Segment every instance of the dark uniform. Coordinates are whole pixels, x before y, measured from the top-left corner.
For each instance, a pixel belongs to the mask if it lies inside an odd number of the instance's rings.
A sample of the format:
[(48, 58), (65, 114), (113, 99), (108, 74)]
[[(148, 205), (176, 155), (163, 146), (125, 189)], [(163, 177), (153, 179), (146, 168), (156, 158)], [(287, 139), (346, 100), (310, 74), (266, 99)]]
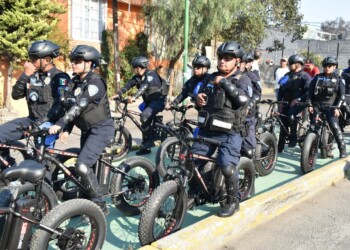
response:
[(106, 215), (108, 210), (100, 192), (97, 178), (92, 168), (105, 148), (110, 144), (114, 136), (114, 123), (111, 115), (107, 93), (107, 86), (105, 81), (97, 74), (91, 70), (99, 65), (100, 53), (94, 48), (90, 46), (79, 45), (72, 50), (70, 56), (72, 60), (81, 58), (85, 61), (92, 61), (94, 65), (84, 78), (80, 79), (80, 76), (74, 76), (73, 81), (74, 85), (72, 91), (77, 103), (71, 107), (67, 112), (56, 124), (62, 128), (66, 125), (73, 124), (81, 130), (81, 138), (80, 140), (81, 148), (76, 165), (76, 172), (81, 178), (82, 183), (88, 192), (88, 197), (102, 208)]
[[(256, 118), (258, 110), (257, 102), (261, 99), (262, 91), (260, 85), (260, 79), (259, 72), (256, 70), (250, 71), (252, 70), (247, 70), (243, 72), (248, 76), (252, 83), (248, 87), (250, 100), (249, 109), (250, 109), (245, 121), (247, 128), (247, 135), (244, 139), (242, 145), (242, 154), (247, 157), (253, 159), (256, 146), (256, 128), (257, 118)], [(249, 54), (245, 60), (249, 60)], [(253, 60), (252, 54), (250, 59)]]
[[(199, 92), (206, 94), (206, 105), (201, 108), (198, 115), (198, 121), (201, 126), (199, 133), (200, 136), (211, 138), (221, 142), (219, 147), (212, 145), (200, 143), (194, 143), (193, 148), (194, 153), (210, 156), (217, 150), (216, 164), (220, 168), (225, 179), (225, 186), (227, 194), (226, 201), (221, 204), (221, 209), (218, 213), (218, 216), (225, 217), (233, 215), (239, 208), (239, 182), (238, 167), (240, 156), (241, 146), (243, 138), (246, 134), (246, 128), (244, 124), (247, 112), (247, 104), (249, 100), (248, 87), (251, 83), (249, 77), (242, 74), (238, 68), (234, 73), (225, 78), (221, 79), (218, 84), (213, 84), (212, 81), (221, 74), (220, 72), (212, 73)], [(235, 42), (225, 42), (219, 46), (217, 53), (218, 57), (226, 61), (238, 60), (238, 58), (242, 59), (243, 55), (243, 50), (239, 44)], [(204, 166), (205, 162), (198, 160), (196, 162), (200, 169)]]
[[(346, 107), (341, 109), (343, 110), (342, 111), (346, 113), (346, 125), (350, 125), (350, 67), (349, 67), (345, 69), (344, 69), (342, 73), (342, 78), (344, 79), (345, 83), (345, 95)], [(349, 62), (350, 64), (350, 59)]]
[[(61, 90), (67, 90), (70, 82), (70, 78), (69, 75), (59, 70), (54, 66), (45, 73), (40, 70), (28, 77), (24, 72), (17, 81), (12, 90), (12, 97), (14, 100), (18, 100), (22, 98), (26, 98), (29, 112), (29, 116), (15, 119), (0, 126), (0, 142), (5, 143), (23, 138), (23, 132), (17, 129), (18, 127), (28, 128), (33, 121), (39, 123), (48, 121), (55, 122), (64, 114), (64, 110), (60, 103), (60, 96)], [(28, 52), (30, 56), (34, 48), (37, 58), (51, 57), (53, 58), (58, 56), (59, 47), (51, 42), (43, 40), (43, 41), (34, 42)], [(35, 51), (39, 48), (42, 51)]]
[[(323, 73), (316, 75), (310, 84), (309, 90), (309, 94), (308, 98), (313, 107), (317, 102), (322, 108), (322, 105), (327, 105), (336, 106), (340, 107), (345, 95), (345, 84), (344, 80), (335, 73), (329, 76), (327, 76)], [(346, 148), (341, 130), (339, 126), (338, 119), (334, 115), (334, 108), (329, 108), (323, 109), (321, 108), (320, 112), (326, 112), (327, 122), (328, 122), (333, 133), (339, 149), (341, 158), (346, 157)], [(315, 113), (311, 117), (311, 122), (314, 123)]]
[(136, 85), (137, 89), (138, 89), (134, 96), (135, 99), (142, 95), (142, 97), (145, 105), (145, 109), (141, 112), (141, 120), (143, 132), (143, 141), (140, 149), (150, 150), (149, 149), (154, 146), (154, 138), (152, 128), (152, 122), (154, 117), (160, 112), (164, 110), (165, 106), (166, 98), (166, 94), (162, 90), (164, 86), (162, 85), (164, 84), (162, 78), (154, 71), (145, 69), (147, 70), (143, 76), (136, 75), (132, 77), (118, 93), (120, 96)]
[[(302, 106), (295, 105), (292, 107), (289, 105), (294, 99), (298, 99), (301, 102), (306, 102), (307, 92), (311, 79), (310, 75), (305, 72), (301, 70), (297, 72), (288, 72), (279, 82), (281, 86), (279, 92), (278, 97), (278, 101), (286, 101), (290, 103), (286, 104), (283, 104), (281, 114), (282, 114), (281, 119), (283, 123), (286, 128), (290, 127), (290, 138), (289, 145), (294, 147), (297, 142), (297, 123), (296, 116), (305, 108)], [(279, 143), (284, 141), (287, 136), (281, 129), (279, 139)], [(279, 152), (282, 152), (283, 148), (279, 147)]]

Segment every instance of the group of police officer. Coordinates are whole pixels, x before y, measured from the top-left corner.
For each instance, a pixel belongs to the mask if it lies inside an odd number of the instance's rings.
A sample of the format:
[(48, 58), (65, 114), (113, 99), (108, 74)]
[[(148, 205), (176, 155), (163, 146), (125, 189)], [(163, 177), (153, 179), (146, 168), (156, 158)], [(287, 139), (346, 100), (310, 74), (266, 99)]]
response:
[[(283, 77), (279, 80), (280, 88), (278, 95), (278, 101), (286, 101), (287, 103), (280, 105), (281, 119), (285, 126), (290, 128), (289, 147), (295, 147), (297, 143), (297, 120), (296, 116), (301, 113), (305, 106), (297, 104), (300, 103), (306, 103), (310, 114), (310, 122), (314, 124), (317, 114), (313, 107), (318, 106), (318, 112), (326, 112), (327, 121), (333, 133), (340, 152), (339, 157), (346, 158), (346, 147), (339, 123), (339, 117), (346, 112), (349, 105), (349, 101), (346, 97), (346, 93), (348, 93), (350, 84), (348, 80), (345, 81), (337, 72), (338, 62), (336, 58), (332, 56), (324, 58), (322, 62), (323, 72), (317, 75), (313, 78), (307, 73), (302, 70), (305, 60), (301, 55), (292, 55), (288, 60), (289, 67), (290, 71)], [(279, 152), (283, 151), (284, 142), (287, 135), (285, 131), (281, 129), (278, 148)], [(348, 73), (344, 72), (343, 75), (345, 79)]]
[[(142, 56), (134, 58), (131, 63), (135, 74), (112, 99), (122, 95), (136, 85), (137, 91), (134, 96), (128, 98), (130, 103), (142, 95), (144, 103), (141, 118), (143, 133), (142, 144), (137, 154), (149, 154), (154, 144), (152, 120), (158, 112), (178, 104), (188, 96), (192, 97), (198, 111), (199, 135), (220, 141), (216, 162), (225, 177), (225, 183), (227, 198), (222, 202), (218, 216), (225, 217), (233, 215), (239, 208), (240, 199), (238, 190), (239, 180), (237, 168), (241, 154), (253, 159), (256, 144), (255, 131), (257, 104), (261, 96), (260, 75), (258, 71), (252, 69), (253, 55), (244, 53), (242, 46), (236, 42), (231, 41), (222, 43), (217, 50), (217, 71), (209, 75), (210, 61), (206, 56), (196, 56), (192, 63), (194, 74), (184, 85), (181, 93), (171, 103), (167, 104), (167, 83), (157, 72), (148, 69), (149, 60)], [(24, 135), (15, 128), (22, 127), (30, 127), (34, 121), (39, 124), (45, 121), (51, 122), (50, 133), (60, 133), (60, 140), (64, 142), (75, 124), (81, 131), (81, 149), (76, 166), (76, 170), (88, 192), (88, 198), (97, 203), (107, 215), (108, 209), (99, 190), (96, 176), (91, 169), (104, 149), (114, 137), (114, 128), (109, 106), (106, 81), (93, 70), (100, 65), (101, 54), (92, 46), (80, 45), (73, 48), (70, 54), (73, 72), (73, 78), (56, 68), (52, 60), (59, 55), (59, 46), (49, 40), (41, 40), (32, 43), (28, 51), (29, 60), (25, 63), (23, 72), (13, 88), (12, 95), (14, 99), (26, 98), (30, 116), (23, 118), (18, 118), (0, 126), (0, 142), (5, 143), (11, 140), (19, 140)], [(328, 57), (322, 62), (325, 72), (317, 76), (311, 81), (310, 77), (301, 72), (304, 61), (300, 55), (294, 55), (289, 58), (290, 72), (281, 81), (281, 87), (278, 100), (289, 101), (288, 105), (281, 106), (281, 112), (289, 118), (283, 121), (290, 126), (291, 136), (289, 146), (293, 147), (296, 143), (296, 129), (295, 116), (302, 110), (296, 103), (300, 101), (317, 102), (322, 101), (340, 106), (345, 97), (344, 81), (334, 73), (337, 63), (336, 58)], [(346, 157), (344, 141), (336, 119), (339, 115), (338, 109), (328, 110), (327, 116), (340, 150), (340, 157)], [(194, 143), (193, 151), (210, 156), (216, 151), (216, 147), (208, 144)], [(195, 162), (201, 167), (206, 163), (199, 160)], [(194, 199), (197, 193), (190, 190)]]

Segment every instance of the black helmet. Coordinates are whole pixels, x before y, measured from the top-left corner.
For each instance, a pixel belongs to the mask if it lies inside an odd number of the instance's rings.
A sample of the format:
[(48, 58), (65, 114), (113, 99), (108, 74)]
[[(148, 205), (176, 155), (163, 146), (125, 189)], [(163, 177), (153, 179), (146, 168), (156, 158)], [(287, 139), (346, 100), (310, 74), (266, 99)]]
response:
[(322, 66), (325, 67), (328, 65), (336, 65), (334, 66), (338, 67), (338, 63), (337, 58), (336, 58), (332, 56), (324, 58), (324, 60), (322, 62)]
[(92, 68), (98, 67), (100, 65), (101, 55), (99, 51), (97, 51), (97, 49), (91, 46), (85, 45), (78, 45), (72, 49), (70, 53), (70, 58), (71, 60), (78, 59), (82, 59), (85, 61), (92, 61), (93, 63)]
[(50, 41), (46, 40), (40, 40), (32, 43), (28, 50), (28, 55), (31, 60), (35, 60), (39, 58), (49, 57), (54, 58), (55, 58), (59, 55), (59, 51), (60, 47), (54, 43)]
[(242, 61), (246, 63), (251, 62), (255, 61), (254, 60), (254, 55), (251, 53), (247, 53), (243, 55), (243, 57)]
[(301, 63), (299, 64), (304, 65), (305, 61), (305, 58), (303, 56), (296, 54), (297, 55), (293, 55), (289, 57), (288, 61), (289, 65), (290, 65), (297, 63)]
[(221, 44), (217, 50), (217, 54), (219, 57), (222, 56), (226, 55), (231, 56), (235, 58), (239, 58), (242, 59), (244, 53), (242, 48), (241, 45), (236, 42), (225, 42)]
[(149, 63), (149, 62), (148, 58), (147, 58), (143, 56), (139, 56), (134, 58), (133, 59), (131, 63), (132, 67), (134, 68), (139, 67), (143, 68), (147, 68), (147, 67)]
[(211, 65), (211, 63), (209, 59), (205, 56), (197, 56), (193, 59), (192, 64), (193, 67), (199, 66), (202, 67), (205, 67), (209, 69)]

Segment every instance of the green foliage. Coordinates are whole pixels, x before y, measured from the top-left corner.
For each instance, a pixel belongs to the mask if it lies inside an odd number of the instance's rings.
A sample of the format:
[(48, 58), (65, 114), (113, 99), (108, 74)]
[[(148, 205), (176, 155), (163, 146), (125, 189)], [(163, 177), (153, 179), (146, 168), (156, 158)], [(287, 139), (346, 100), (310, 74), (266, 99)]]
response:
[(57, 19), (54, 14), (60, 14), (65, 12), (63, 7), (55, 1), (45, 0), (0, 0), (0, 54), (5, 57), (13, 64), (27, 57), (27, 50), (29, 46), (33, 41), (41, 39), (46, 39), (57, 23)]
[(322, 64), (322, 60), (325, 59), (320, 55), (313, 52), (309, 51), (309, 57), (307, 51), (308, 50), (303, 50), (299, 53), (307, 59), (309, 59), (313, 60), (314, 64), (314, 65), (319, 66)]
[(100, 72), (102, 76), (107, 82), (107, 92), (109, 96), (114, 95), (115, 91), (115, 85), (114, 87), (115, 79), (114, 59), (113, 36), (113, 31), (111, 30), (103, 30), (102, 34), (101, 55), (104, 62), (105, 63), (102, 63), (100, 68)]

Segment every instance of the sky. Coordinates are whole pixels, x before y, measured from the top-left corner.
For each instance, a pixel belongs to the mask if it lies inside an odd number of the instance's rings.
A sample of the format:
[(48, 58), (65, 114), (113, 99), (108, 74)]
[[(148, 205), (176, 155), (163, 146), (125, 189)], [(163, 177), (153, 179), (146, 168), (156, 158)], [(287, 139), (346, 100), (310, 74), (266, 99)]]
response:
[(346, 22), (350, 21), (350, 0), (300, 0), (300, 11), (304, 16), (303, 22), (311, 22), (316, 25), (320, 25), (321, 22), (334, 20), (338, 17), (342, 17)]

